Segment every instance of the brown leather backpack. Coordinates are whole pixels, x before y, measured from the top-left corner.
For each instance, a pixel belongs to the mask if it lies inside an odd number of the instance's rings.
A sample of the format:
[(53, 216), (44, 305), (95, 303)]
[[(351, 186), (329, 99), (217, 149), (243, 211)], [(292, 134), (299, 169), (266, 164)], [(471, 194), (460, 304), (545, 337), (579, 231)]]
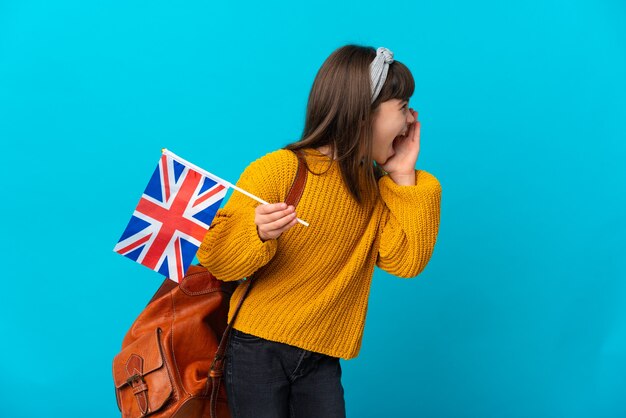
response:
[[(239, 282), (222, 282), (201, 266), (192, 264), (179, 284), (166, 279), (145, 308), (136, 319), (124, 338), (121, 352), (113, 359), (113, 374), (117, 403), (123, 418), (151, 417), (192, 418), (230, 418), (225, 389), (221, 382), (228, 338), (237, 314), (252, 285), (253, 280), (244, 280), (246, 288), (229, 325), (227, 319), (231, 296)], [(308, 170), (300, 153), (296, 152), (299, 164), (297, 174), (286, 199), (287, 204), (296, 206), (303, 192)]]

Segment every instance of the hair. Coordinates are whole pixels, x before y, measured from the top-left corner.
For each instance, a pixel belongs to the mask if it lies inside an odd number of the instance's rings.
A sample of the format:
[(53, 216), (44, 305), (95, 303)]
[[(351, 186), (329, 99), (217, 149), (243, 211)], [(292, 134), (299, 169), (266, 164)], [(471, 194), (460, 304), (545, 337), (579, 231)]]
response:
[(371, 86), (369, 66), (376, 56), (376, 50), (372, 47), (349, 44), (337, 49), (324, 61), (315, 78), (309, 96), (306, 111), (305, 124), (301, 139), (283, 147), (293, 151), (324, 146), (329, 146), (332, 155), (336, 155), (344, 181), (352, 195), (359, 204), (363, 203), (364, 194), (379, 197), (377, 181), (385, 173), (372, 160), (373, 114), (381, 103), (392, 99), (409, 100), (414, 91), (414, 79), (408, 68), (400, 62), (395, 60), (390, 64), (385, 82), (376, 100), (371, 103)]

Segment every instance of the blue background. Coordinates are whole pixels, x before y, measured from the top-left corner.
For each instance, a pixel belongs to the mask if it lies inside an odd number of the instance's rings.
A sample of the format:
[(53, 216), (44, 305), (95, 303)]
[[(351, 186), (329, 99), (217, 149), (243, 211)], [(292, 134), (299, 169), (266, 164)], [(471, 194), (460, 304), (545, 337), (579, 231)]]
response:
[(626, 415), (626, 168), (626, 4), (622, 1), (497, 1), (256, 3), (212, 4), (205, 2), (0, 1), (0, 133), (4, 159), (1, 165), (4, 215), (1, 219), (3, 290), (0, 306), (0, 417), (117, 416), (110, 365), (129, 326), (163, 279), (159, 275), (112, 252), (155, 166), (163, 147), (233, 182), (249, 162), (300, 137), (309, 89), (322, 62), (336, 48), (347, 43), (387, 47), (414, 72), (417, 88), (410, 105), (419, 111), (422, 126), (421, 150), (417, 166), (438, 176), (443, 188), (440, 234), (432, 260), (421, 276), (407, 281), (376, 271), (362, 349), (358, 358), (341, 362), (349, 417), (622, 417)]

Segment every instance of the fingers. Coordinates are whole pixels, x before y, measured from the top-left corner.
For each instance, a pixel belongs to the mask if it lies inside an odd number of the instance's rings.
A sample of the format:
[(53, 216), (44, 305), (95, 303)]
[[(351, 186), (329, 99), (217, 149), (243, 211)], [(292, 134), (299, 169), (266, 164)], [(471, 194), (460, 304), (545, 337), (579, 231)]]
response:
[(294, 211), (293, 205), (288, 207), (286, 203), (278, 203), (274, 204), (268, 204), (258, 205), (255, 210), (260, 216), (267, 217), (272, 220), (280, 218), (282, 214), (288, 214)]
[[(417, 121), (411, 126), (410, 131), (415, 135), (419, 135), (421, 124), (419, 121)], [(406, 135), (409, 136), (411, 135)]]
[(289, 217), (269, 224), (257, 224), (257, 230), (258, 234), (262, 241), (266, 241), (269, 239), (276, 239), (280, 237), (285, 231), (296, 225), (297, 221), (294, 213), (293, 217)]
[(414, 117), (415, 118), (415, 122), (411, 124), (409, 131), (409, 134), (406, 136), (416, 140), (419, 144), (420, 134), (420, 130), (421, 124), (418, 119), (418, 112), (416, 111), (412, 108), (410, 108), (411, 113)]
[(285, 231), (294, 226), (297, 222), (295, 210), (293, 206), (288, 206), (284, 203), (258, 205), (255, 210), (255, 222), (257, 226), (257, 230), (260, 238), (264, 241), (268, 239), (276, 239)]
[(421, 124), (419, 121), (416, 121), (414, 129), (413, 137), (418, 144), (419, 144), (420, 140), (420, 136)]
[(274, 231), (281, 230), (293, 222), (297, 222), (296, 217), (295, 211), (290, 213), (282, 216), (275, 220), (271, 220), (271, 218), (261, 218), (258, 226), (263, 225), (263, 229), (266, 231)]

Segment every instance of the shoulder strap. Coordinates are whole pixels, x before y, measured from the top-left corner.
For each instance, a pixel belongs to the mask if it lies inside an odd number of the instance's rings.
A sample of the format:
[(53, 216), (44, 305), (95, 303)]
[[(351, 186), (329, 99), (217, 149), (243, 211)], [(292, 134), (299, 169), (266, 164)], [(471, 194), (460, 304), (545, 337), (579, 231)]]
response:
[(292, 205), (296, 207), (303, 193), (307, 178), (308, 174), (308, 170), (306, 166), (306, 163), (302, 154), (299, 150), (295, 150), (297, 151), (293, 151), (296, 155), (298, 159), (298, 167), (295, 179), (294, 180), (285, 200), (288, 205)]

